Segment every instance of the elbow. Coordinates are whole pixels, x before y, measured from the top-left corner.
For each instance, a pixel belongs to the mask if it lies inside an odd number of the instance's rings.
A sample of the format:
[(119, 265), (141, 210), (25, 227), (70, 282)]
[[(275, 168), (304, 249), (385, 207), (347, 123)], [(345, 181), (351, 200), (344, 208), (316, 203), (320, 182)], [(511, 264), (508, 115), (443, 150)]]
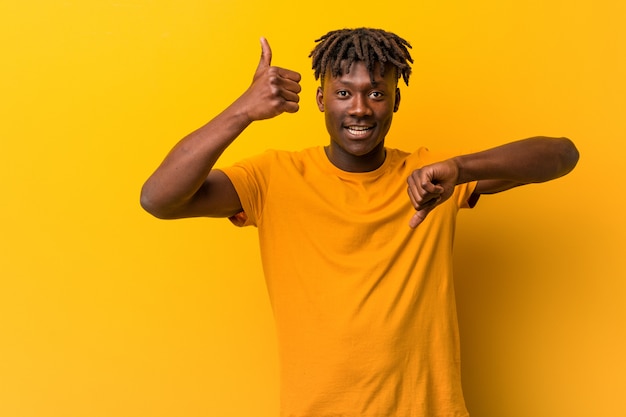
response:
[(163, 219), (163, 217), (160, 212), (158, 207), (150, 197), (150, 196), (142, 191), (140, 198), (140, 204), (143, 209), (147, 212), (155, 217)]
[(158, 203), (158, 199), (153, 195), (146, 188), (145, 184), (141, 191), (140, 198), (140, 204), (143, 209), (150, 214), (155, 217), (159, 219), (171, 219), (175, 217), (169, 215), (165, 209), (164, 205)]
[(558, 152), (562, 174), (565, 175), (573, 170), (577, 164), (580, 156), (579, 152), (577, 148), (573, 142), (569, 138), (563, 137), (558, 139), (559, 145), (559, 152)]

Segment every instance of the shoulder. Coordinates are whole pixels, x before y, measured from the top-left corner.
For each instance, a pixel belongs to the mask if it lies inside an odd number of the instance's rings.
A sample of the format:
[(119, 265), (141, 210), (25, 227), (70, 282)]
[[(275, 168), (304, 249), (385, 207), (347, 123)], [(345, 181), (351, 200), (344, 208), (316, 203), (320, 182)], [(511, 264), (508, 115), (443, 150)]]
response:
[(295, 164), (316, 159), (320, 148), (315, 147), (296, 151), (284, 150), (269, 149), (261, 153), (251, 157), (246, 158), (238, 162), (238, 164), (252, 163), (287, 164)]
[(319, 154), (323, 152), (318, 148), (309, 148), (297, 151), (281, 150), (270, 149), (253, 156), (242, 159), (230, 166), (219, 168), (223, 171), (230, 177), (241, 176), (247, 177), (266, 178), (266, 180), (276, 175), (282, 176), (295, 175), (309, 169), (310, 166), (319, 164)]
[(411, 156), (412, 159), (421, 161), (423, 165), (429, 164), (442, 161), (459, 155), (462, 153), (448, 150), (436, 149), (429, 148), (431, 147), (422, 146), (412, 153)]
[(448, 152), (432, 151), (427, 147), (423, 146), (411, 152), (393, 148), (387, 148), (387, 159), (391, 167), (404, 167), (412, 170), (430, 164), (447, 159), (455, 155)]
[(271, 167), (277, 164), (289, 164), (295, 161), (302, 160), (304, 156), (300, 155), (305, 151), (291, 151), (283, 150), (269, 149), (260, 153), (240, 159), (229, 167), (219, 168), (222, 169), (228, 170), (232, 167), (236, 167), (252, 169), (258, 169), (266, 167)]
[(410, 153), (407, 159), (410, 163), (410, 165), (418, 168), (427, 165), (439, 162), (469, 153), (469, 149), (441, 148), (432, 148), (428, 146), (423, 146)]

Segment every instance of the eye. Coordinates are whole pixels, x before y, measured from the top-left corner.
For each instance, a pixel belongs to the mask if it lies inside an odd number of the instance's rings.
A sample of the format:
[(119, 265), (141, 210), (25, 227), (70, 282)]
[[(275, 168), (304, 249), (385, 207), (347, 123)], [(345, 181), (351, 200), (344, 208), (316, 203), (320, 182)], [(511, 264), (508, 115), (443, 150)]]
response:
[(348, 97), (349, 94), (348, 91), (344, 90), (340, 90), (336, 92), (337, 96), (342, 98), (344, 97)]
[(383, 93), (379, 91), (374, 91), (370, 93), (370, 97), (375, 99), (379, 99), (383, 97)]

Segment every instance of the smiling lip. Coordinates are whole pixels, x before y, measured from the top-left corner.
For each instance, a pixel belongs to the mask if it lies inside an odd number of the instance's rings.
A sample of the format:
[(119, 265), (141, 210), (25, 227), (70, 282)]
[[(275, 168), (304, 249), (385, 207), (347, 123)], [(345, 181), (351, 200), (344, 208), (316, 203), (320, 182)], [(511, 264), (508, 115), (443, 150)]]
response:
[(373, 126), (372, 126), (350, 125), (349, 125), (345, 127), (352, 136), (357, 137), (363, 137), (367, 135), (369, 131), (373, 129), (375, 127)]

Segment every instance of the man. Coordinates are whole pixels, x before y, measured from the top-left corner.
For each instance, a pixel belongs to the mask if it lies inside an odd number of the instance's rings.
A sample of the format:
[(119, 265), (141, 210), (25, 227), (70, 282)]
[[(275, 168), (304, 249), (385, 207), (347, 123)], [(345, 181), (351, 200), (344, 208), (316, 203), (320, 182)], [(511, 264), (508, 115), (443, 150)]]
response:
[(530, 138), (474, 154), (446, 157), (423, 148), (411, 153), (385, 147), (384, 142), (401, 99), (398, 82), (401, 77), (408, 86), (410, 67), (409, 43), (396, 35), (377, 29), (362, 28), (333, 31), (319, 39), (311, 55), (316, 78), (322, 82), (317, 91), (317, 103), (325, 118), (330, 144), (294, 152), (270, 151), (221, 170), (213, 168), (221, 153), (254, 121), (298, 111), (300, 74), (290, 70), (271, 66), (271, 52), (268, 42), (261, 38), (262, 56), (250, 87), (217, 117), (180, 141), (142, 188), (142, 207), (159, 218), (228, 217), (236, 224), (258, 226), (263, 266), (277, 326), (281, 363), (281, 416), (407, 417), (412, 416), (442, 417), (467, 416), (461, 388), (457, 320), (452, 277), (452, 245), (456, 215), (460, 208), (473, 206), (481, 194), (497, 193), (519, 185), (555, 179), (574, 169), (579, 155), (572, 142), (564, 138)]

